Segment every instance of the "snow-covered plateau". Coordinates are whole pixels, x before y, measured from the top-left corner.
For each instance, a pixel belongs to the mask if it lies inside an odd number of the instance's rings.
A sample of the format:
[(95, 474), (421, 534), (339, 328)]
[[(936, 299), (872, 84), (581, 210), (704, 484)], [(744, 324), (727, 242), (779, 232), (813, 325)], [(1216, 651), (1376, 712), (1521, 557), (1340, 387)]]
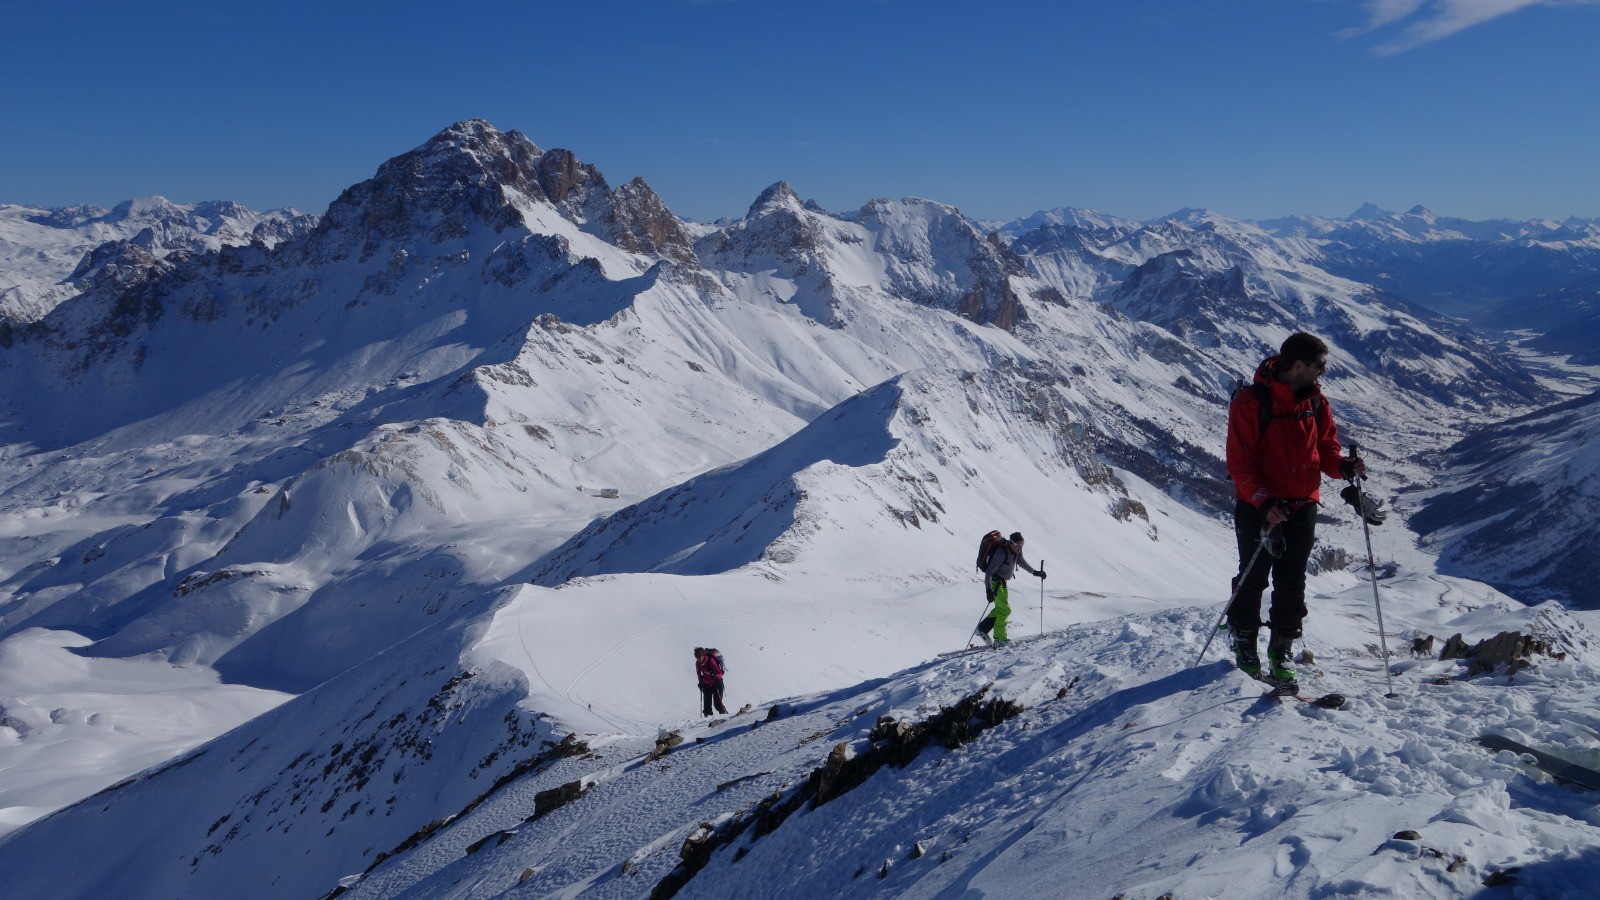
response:
[[(0, 885), (17, 897), (858, 897), (1592, 897), (1600, 876), (1600, 796), (1550, 762), (1600, 767), (1600, 609), (1585, 511), (1600, 503), (1596, 371), (1542, 341), (1560, 296), (1583, 306), (1600, 248), (1595, 222), (1477, 223), (1364, 208), (1351, 218), (1246, 222), (1195, 209), (1143, 223), (1066, 207), (989, 228), (929, 199), (873, 200), (851, 213), (828, 212), (777, 182), (741, 218), (713, 225), (678, 220), (642, 178), (616, 187), (573, 154), (475, 120), (455, 124), (346, 191), (319, 217), (142, 200), (113, 210), (0, 208), (0, 381)], [(1278, 697), (1234, 669), (1216, 625), (1237, 567), (1222, 460), (1224, 407), (1233, 384), (1297, 328), (1321, 333), (1333, 348), (1324, 387), (1346, 444), (1357, 440), (1394, 515), (1369, 532), (1326, 483), (1309, 591), (1302, 697), (1344, 696), (1341, 709)], [(1013, 581), (1011, 645), (964, 651), (985, 601), (973, 561), (979, 535), (1018, 529), (1046, 579)], [(728, 659), (727, 715), (700, 717), (691, 649), (715, 645)], [(1499, 280), (1464, 291), (1450, 262), (1474, 250)], [(1545, 296), (1538, 320), (1500, 319), (1517, 296)], [(1481, 745), (1484, 736), (1512, 739), (1549, 757)]]

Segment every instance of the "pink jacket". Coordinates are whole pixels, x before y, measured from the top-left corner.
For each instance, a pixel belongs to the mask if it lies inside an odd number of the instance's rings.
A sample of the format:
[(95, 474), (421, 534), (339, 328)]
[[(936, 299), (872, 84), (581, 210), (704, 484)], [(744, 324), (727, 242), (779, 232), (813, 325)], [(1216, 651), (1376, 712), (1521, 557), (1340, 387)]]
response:
[(707, 653), (699, 658), (696, 663), (696, 670), (699, 683), (707, 685), (712, 685), (723, 678), (724, 671), (711, 654)]

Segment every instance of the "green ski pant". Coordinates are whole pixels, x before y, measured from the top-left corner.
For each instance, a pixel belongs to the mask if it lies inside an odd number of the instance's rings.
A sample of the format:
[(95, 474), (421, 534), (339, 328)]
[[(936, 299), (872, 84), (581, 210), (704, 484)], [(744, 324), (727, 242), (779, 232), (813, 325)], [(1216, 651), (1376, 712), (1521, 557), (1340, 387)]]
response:
[(1011, 611), (1008, 598), (1008, 588), (1006, 580), (988, 579), (987, 584), (989, 598), (994, 607), (991, 616), (993, 620), (993, 636), (996, 641), (1007, 641), (1007, 624)]

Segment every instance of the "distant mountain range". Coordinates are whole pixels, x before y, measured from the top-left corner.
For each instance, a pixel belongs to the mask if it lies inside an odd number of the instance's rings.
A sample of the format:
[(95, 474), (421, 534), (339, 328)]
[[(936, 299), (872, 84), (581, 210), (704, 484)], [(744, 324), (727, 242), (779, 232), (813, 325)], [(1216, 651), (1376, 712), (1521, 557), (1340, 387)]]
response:
[(288, 209), (258, 213), (230, 200), (180, 205), (157, 196), (127, 201), (110, 210), (86, 205), (49, 209), (0, 203), (0, 323), (28, 322), (40, 317), (61, 301), (85, 288), (83, 283), (117, 259), (131, 255), (159, 258), (175, 253), (200, 253), (255, 242), (269, 247), (305, 232), (317, 218)]

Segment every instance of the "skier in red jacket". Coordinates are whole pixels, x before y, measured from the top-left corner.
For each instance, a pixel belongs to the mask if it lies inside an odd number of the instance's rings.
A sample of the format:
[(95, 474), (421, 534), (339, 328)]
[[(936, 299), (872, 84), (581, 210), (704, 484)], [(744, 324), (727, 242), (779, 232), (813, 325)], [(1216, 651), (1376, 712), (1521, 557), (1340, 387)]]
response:
[[(1264, 360), (1257, 369), (1253, 385), (1236, 392), (1230, 406), (1226, 454), (1227, 468), (1236, 492), (1235, 522), (1241, 574), (1235, 578), (1236, 596), (1227, 614), (1238, 667), (1253, 676), (1262, 672), (1257, 643), (1261, 621), (1261, 600), (1270, 575), (1273, 590), (1270, 608), (1271, 633), (1268, 644), (1269, 678), (1291, 684), (1296, 676), (1290, 655), (1306, 614), (1305, 593), (1306, 571), (1314, 540), (1322, 477), (1338, 478), (1365, 477), (1366, 465), (1360, 458), (1342, 459), (1337, 427), (1318, 383), (1327, 366), (1328, 345), (1311, 334), (1297, 332), (1284, 341), (1278, 355)], [(1268, 552), (1255, 554), (1264, 539)], [(1252, 557), (1257, 558), (1253, 569), (1244, 572)]]

